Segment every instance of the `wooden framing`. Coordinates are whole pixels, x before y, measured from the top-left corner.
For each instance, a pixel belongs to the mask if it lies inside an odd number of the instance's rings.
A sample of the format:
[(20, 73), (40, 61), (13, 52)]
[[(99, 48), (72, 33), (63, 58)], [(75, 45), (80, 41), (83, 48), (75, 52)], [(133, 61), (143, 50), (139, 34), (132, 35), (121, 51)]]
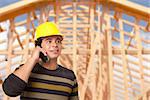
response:
[[(136, 4), (127, 0), (120, 1), (114, 0), (82, 0), (78, 1), (70, 0), (34, 0), (28, 1), (24, 0), (0, 9), (0, 74), (0, 78), (4, 79), (21, 63), (25, 62), (25, 58), (29, 57), (34, 47), (34, 35), (35, 29), (37, 25), (46, 21), (52, 21), (56, 22), (64, 36), (62, 55), (60, 57), (58, 62), (68, 68), (73, 70), (77, 77), (79, 85), (79, 92), (80, 100), (148, 100), (150, 97), (150, 89), (146, 87), (150, 87), (150, 74), (147, 72), (150, 72), (150, 51), (149, 44), (150, 46), (149, 35), (150, 22), (149, 19), (150, 15), (149, 8)], [(3, 98), (4, 100), (8, 100), (10, 98), (4, 95)], [(131, 19), (133, 20), (127, 20), (124, 16)], [(10, 25), (7, 28), (4, 24)], [(1, 80), (0, 84), (3, 82)]]

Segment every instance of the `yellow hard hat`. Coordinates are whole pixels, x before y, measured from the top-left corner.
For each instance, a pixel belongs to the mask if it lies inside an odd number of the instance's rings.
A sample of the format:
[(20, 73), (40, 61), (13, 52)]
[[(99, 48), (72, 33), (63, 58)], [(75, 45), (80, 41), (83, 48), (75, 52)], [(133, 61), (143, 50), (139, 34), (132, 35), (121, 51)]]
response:
[(55, 23), (51, 22), (46, 22), (42, 24), (41, 24), (36, 28), (35, 37), (36, 40), (41, 37), (51, 36), (56, 35), (63, 36), (63, 34), (61, 34), (58, 28)]

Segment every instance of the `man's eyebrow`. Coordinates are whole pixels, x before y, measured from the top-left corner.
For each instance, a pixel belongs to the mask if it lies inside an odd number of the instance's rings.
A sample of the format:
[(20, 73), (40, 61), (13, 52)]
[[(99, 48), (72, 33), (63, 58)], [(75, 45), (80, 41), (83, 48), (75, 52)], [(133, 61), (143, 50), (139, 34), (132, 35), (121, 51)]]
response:
[(51, 40), (53, 38), (46, 38), (46, 40)]
[(57, 39), (61, 40), (61, 37), (57, 37), (56, 40), (59, 40)]
[[(56, 40), (62, 40), (61, 37), (56, 37)], [(52, 40), (52, 38), (47, 38), (44, 40)]]

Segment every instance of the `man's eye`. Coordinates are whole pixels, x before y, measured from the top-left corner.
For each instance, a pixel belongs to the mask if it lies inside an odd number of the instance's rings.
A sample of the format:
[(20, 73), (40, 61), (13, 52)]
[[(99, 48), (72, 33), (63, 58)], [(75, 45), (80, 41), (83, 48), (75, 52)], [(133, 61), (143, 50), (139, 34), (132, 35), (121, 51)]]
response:
[(59, 40), (57, 40), (56, 43), (61, 43), (61, 41)]
[(49, 40), (48, 43), (51, 43), (53, 41)]

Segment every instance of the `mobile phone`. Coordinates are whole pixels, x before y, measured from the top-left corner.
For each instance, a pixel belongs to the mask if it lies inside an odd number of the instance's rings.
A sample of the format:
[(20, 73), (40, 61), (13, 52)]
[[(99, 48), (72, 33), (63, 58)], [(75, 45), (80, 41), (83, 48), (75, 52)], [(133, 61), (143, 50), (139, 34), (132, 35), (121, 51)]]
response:
[[(39, 55), (39, 56), (42, 60), (44, 63), (48, 62), (49, 60), (48, 56), (45, 56), (41, 51)], [(41, 47), (42, 49), (41, 44), (42, 40), (37, 40), (39, 41), (35, 41), (35, 45)]]
[(44, 63), (48, 62), (49, 60), (47, 56), (45, 56), (41, 51), (39, 57), (41, 58)]

